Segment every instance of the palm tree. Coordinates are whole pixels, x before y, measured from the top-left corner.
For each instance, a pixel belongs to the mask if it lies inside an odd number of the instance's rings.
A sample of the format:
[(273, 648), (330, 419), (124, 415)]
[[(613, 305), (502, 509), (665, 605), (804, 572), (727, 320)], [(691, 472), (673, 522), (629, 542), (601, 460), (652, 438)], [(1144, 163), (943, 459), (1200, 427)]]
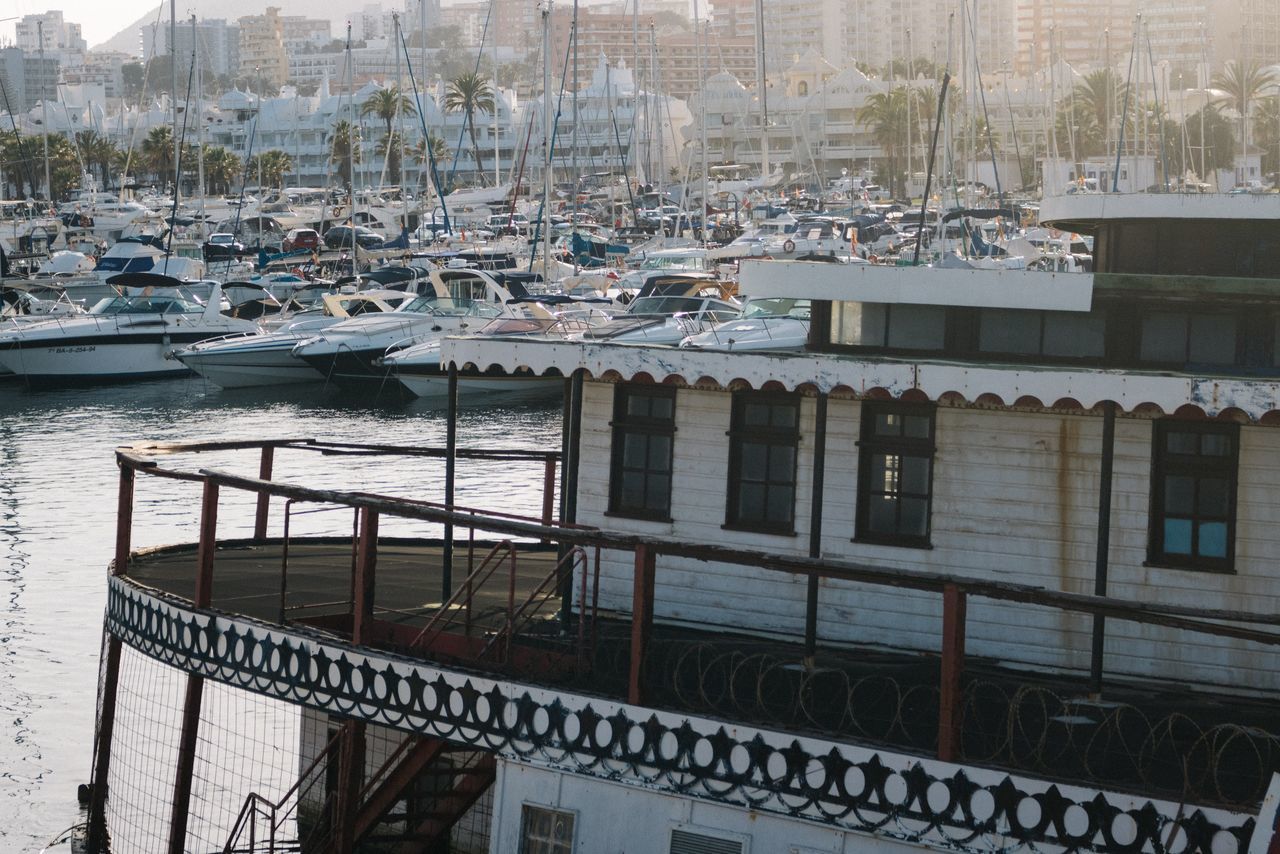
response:
[(855, 112), (855, 120), (870, 128), (874, 140), (886, 156), (887, 162), (889, 193), (896, 198), (898, 172), (897, 161), (899, 149), (906, 145), (908, 132), (907, 111), (909, 92), (908, 87), (900, 86), (889, 91), (873, 94)]
[(231, 184), (240, 172), (241, 166), (239, 158), (223, 147), (206, 145), (204, 155), (206, 192), (213, 193), (230, 193)]
[(473, 72), (458, 76), (449, 82), (445, 97), (444, 106), (445, 112), (464, 112), (479, 180), (483, 183), (485, 170), (482, 161), (475, 128), (474, 112), (493, 113), (495, 106), (494, 93), (487, 80)]
[(165, 182), (173, 176), (173, 157), (174, 147), (172, 129), (167, 125), (161, 125), (151, 129), (141, 144), (142, 161), (144, 166), (156, 175), (158, 181)]
[(101, 186), (105, 188), (110, 184), (110, 169), (117, 151), (115, 143), (108, 137), (93, 130), (85, 130), (75, 133), (75, 143), (86, 165), (91, 171), (96, 168), (98, 174), (102, 181)]
[(1263, 173), (1269, 175), (1280, 172), (1280, 88), (1277, 88), (1276, 97), (1260, 101), (1255, 118), (1256, 137), (1259, 147), (1263, 149)]
[(336, 167), (339, 178), (350, 192), (352, 188), (352, 162), (361, 162), (360, 129), (344, 118), (335, 123), (330, 140), (330, 164)]
[(293, 170), (293, 157), (281, 149), (270, 149), (250, 158), (245, 166), (246, 174), (255, 176), (260, 174), (263, 187), (282, 188), (285, 175)]
[(390, 135), (392, 131), (392, 123), (398, 115), (416, 115), (416, 110), (411, 99), (403, 93), (395, 86), (388, 88), (382, 88), (371, 94), (361, 107), (361, 116), (375, 116), (383, 121), (385, 126), (385, 135)]
[(1222, 72), (1215, 75), (1212, 80), (1212, 85), (1224, 93), (1216, 102), (1229, 105), (1238, 114), (1240, 125), (1240, 142), (1242, 149), (1246, 148), (1250, 140), (1249, 125), (1249, 113), (1251, 104), (1260, 98), (1264, 90), (1277, 81), (1272, 69), (1263, 67), (1259, 61), (1246, 62), (1235, 60), (1226, 63)]
[(410, 156), (420, 168), (420, 184), (431, 188), (430, 165), (433, 159), (437, 164), (448, 157), (448, 150), (447, 145), (443, 139), (430, 133), (426, 139), (419, 139), (409, 151)]

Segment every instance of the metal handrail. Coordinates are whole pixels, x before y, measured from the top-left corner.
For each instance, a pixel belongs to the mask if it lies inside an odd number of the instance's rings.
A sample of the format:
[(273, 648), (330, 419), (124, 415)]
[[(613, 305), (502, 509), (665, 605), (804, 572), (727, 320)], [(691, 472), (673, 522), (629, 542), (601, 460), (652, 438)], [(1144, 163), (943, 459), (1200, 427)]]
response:
[[(514, 584), (516, 553), (515, 544), (510, 540), (504, 540), (494, 545), (485, 556), (478, 567), (466, 577), (463, 583), (440, 607), (428, 622), (409, 644), (410, 647), (429, 646), (453, 623), (453, 618), (460, 601), (465, 600), (465, 606), (468, 634), (470, 629), (473, 596), (476, 588), (482, 586), (497, 570), (501, 563), (491, 563), (504, 549), (510, 558), (512, 584)], [(430, 639), (424, 641), (430, 632)]]
[[(556, 563), (551, 570), (519, 607), (511, 611), (503, 628), (491, 636), (476, 658), (483, 659), (487, 653), (501, 642), (504, 646), (505, 659), (509, 660), (511, 643), (534, 619), (545, 604), (555, 593), (563, 576), (564, 569), (567, 563), (571, 574), (576, 561), (580, 558), (584, 576), (588, 564), (585, 551), (582, 547), (572, 547)], [(536, 605), (528, 610), (536, 600)], [(550, 591), (546, 589), (552, 583)]]

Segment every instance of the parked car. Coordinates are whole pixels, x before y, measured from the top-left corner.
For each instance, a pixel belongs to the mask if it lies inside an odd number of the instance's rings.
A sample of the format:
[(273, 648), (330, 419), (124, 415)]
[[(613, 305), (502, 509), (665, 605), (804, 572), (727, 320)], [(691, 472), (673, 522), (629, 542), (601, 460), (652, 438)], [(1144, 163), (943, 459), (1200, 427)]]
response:
[(247, 248), (232, 233), (220, 232), (212, 234), (202, 246), (203, 257), (206, 261), (231, 259), (239, 257), (245, 254)]
[(318, 249), (321, 245), (320, 235), (314, 229), (306, 228), (296, 228), (289, 231), (282, 243), (282, 251), (289, 252), (307, 249)]
[(354, 243), (365, 249), (376, 249), (381, 247), (384, 241), (374, 230), (361, 226), (343, 226), (332, 227), (323, 235), (324, 245), (333, 249), (351, 249)]

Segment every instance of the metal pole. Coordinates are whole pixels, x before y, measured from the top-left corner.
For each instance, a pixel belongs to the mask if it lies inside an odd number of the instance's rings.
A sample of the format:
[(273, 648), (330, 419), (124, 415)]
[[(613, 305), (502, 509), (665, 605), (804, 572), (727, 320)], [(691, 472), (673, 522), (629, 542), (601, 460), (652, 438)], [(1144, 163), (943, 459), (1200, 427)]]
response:
[[(258, 494), (255, 517), (254, 540), (265, 540), (267, 533), (270, 495), (264, 492)], [(273, 469), (274, 447), (269, 445), (262, 448), (260, 464), (259, 479), (269, 481), (272, 476)]]
[[(445, 507), (451, 511), (454, 507), (455, 493), (457, 424), (458, 408), (458, 372), (456, 363), (451, 362), (448, 369), (446, 455)], [(446, 522), (444, 528), (444, 536), (442, 562), (442, 601), (447, 601), (452, 594), (452, 574), (454, 526), (452, 522)]]
[[(809, 554), (810, 558), (819, 558), (821, 554), (826, 437), (828, 398), (824, 392), (816, 397), (810, 523)], [(817, 620), (820, 578), (811, 574), (807, 580), (807, 591), (805, 633), (805, 662), (807, 667), (813, 667), (816, 654)]]
[[(1115, 402), (1107, 400), (1104, 404), (1104, 412), (1100, 476), (1094, 594), (1100, 596), (1106, 596), (1108, 577), (1112, 476), (1114, 457)], [(1090, 691), (1094, 694), (1101, 693), (1105, 635), (1105, 617), (1097, 613), (1093, 618), (1090, 681)]]
[[(564, 474), (562, 486), (564, 514), (561, 523), (570, 525), (576, 523), (577, 490), (580, 459), (580, 444), (584, 381), (583, 370), (577, 369), (568, 383), (569, 397), (567, 403), (569, 414), (564, 446), (565, 453)], [(562, 582), (560, 616), (562, 627), (566, 631), (570, 628), (573, 591), (573, 579), (571, 574)], [(568, 549), (561, 549), (562, 555), (568, 553)]]
[(918, 266), (926, 219), (937, 147), (942, 119), (945, 113), (945, 100), (950, 80), (950, 73), (945, 71), (941, 86), (933, 135), (927, 169), (926, 180), (921, 207), (921, 214), (914, 253), (913, 266)]
[(954, 761), (960, 746), (961, 736), (962, 691), (961, 684), (965, 654), (966, 594), (954, 584), (946, 584), (943, 593), (943, 629), (940, 683), (938, 747), (938, 758), (944, 761)]
[[(170, 854), (184, 854), (186, 847), (186, 836), (201, 710), (204, 677), (190, 673), (187, 681), (174, 782), (168, 850)], [(198, 609), (207, 609), (211, 604), (213, 563), (216, 550), (216, 533), (219, 486), (211, 480), (206, 480), (204, 485), (197, 564), (197, 573), (193, 605)]]
[(552, 5), (551, 0), (545, 0), (542, 12), (543, 22), (543, 83), (542, 108), (543, 112), (544, 188), (542, 236), (543, 242), (544, 281), (551, 279), (550, 262), (551, 238), (552, 172), (552, 138), (553, 132), (550, 96), (551, 92), (551, 69), (550, 36)]
[(631, 649), (628, 692), (628, 703), (638, 706), (644, 702), (645, 696), (643, 672), (649, 639), (652, 631), (655, 584), (655, 554), (649, 546), (641, 545), (636, 547), (634, 555), (634, 575)]
[[(46, 197), (49, 202), (53, 202), (48, 147), (49, 124), (47, 108), (48, 94), (42, 85), (41, 98), (42, 107), (44, 175), (45, 181)], [(40, 73), (43, 78), (46, 71), (43, 32), (43, 20), (37, 20), (40, 57)]]

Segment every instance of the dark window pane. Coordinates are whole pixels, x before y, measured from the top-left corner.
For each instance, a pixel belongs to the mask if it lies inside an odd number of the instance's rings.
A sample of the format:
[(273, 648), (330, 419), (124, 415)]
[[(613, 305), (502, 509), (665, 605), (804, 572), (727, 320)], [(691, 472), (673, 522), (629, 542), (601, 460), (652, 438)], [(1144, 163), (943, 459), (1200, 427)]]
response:
[(1191, 316), (1190, 343), (1188, 361), (1194, 363), (1225, 365), (1234, 363), (1236, 359), (1236, 321), (1233, 316), (1208, 314)]
[(674, 398), (669, 396), (650, 397), (650, 417), (669, 420), (673, 417)]
[(649, 438), (648, 469), (657, 472), (668, 471), (671, 451), (671, 437), (662, 435), (654, 435)]
[(944, 308), (936, 306), (895, 305), (890, 313), (888, 337), (888, 346), (892, 348), (927, 350), (938, 350), (943, 348), (945, 341), (945, 324), (946, 312)]
[(875, 429), (876, 436), (897, 436), (901, 434), (902, 426), (902, 416), (892, 413), (876, 413), (874, 417)]
[(792, 520), (794, 497), (794, 490), (788, 486), (773, 485), (768, 489), (767, 514), (767, 521), (783, 524), (788, 523)]
[(628, 432), (623, 439), (623, 457), (622, 464), (625, 468), (636, 469), (644, 467), (647, 456), (648, 435)]
[(1199, 491), (1197, 505), (1197, 513), (1202, 516), (1219, 517), (1227, 517), (1229, 508), (1229, 483), (1226, 479), (1205, 477), (1199, 480)]
[(883, 347), (885, 342), (886, 305), (876, 303), (840, 302), (837, 309), (834, 313), (832, 339), (834, 343), (862, 346)]
[(1232, 451), (1232, 444), (1231, 439), (1228, 435), (1219, 433), (1208, 433), (1200, 435), (1200, 451), (1203, 456), (1229, 456)]
[(901, 461), (901, 487), (904, 492), (920, 496), (927, 495), (929, 490), (929, 458), (914, 456), (902, 456)]
[(622, 473), (620, 502), (623, 507), (634, 508), (643, 507), (645, 498), (645, 475), (641, 472), (626, 471)]
[(1183, 364), (1186, 359), (1186, 331), (1187, 315), (1180, 313), (1156, 313), (1144, 317), (1142, 324), (1140, 352), (1140, 359), (1144, 361), (1177, 364)]
[(980, 315), (979, 349), (986, 352), (1021, 354), (1037, 354), (1040, 346), (1040, 313), (1033, 311), (1002, 309), (983, 309)]
[(668, 512), (670, 490), (668, 477), (652, 473), (647, 479), (646, 502), (646, 509), (656, 512)]
[(1182, 514), (1192, 514), (1194, 504), (1195, 478), (1188, 476), (1167, 476), (1165, 480), (1165, 492), (1164, 509), (1165, 513)]
[(785, 429), (793, 429), (797, 426), (798, 414), (798, 407), (790, 405), (777, 405), (772, 407), (773, 411), (772, 423), (774, 427)]
[(926, 533), (928, 510), (927, 500), (923, 498), (903, 498), (900, 503), (901, 511), (899, 533), (912, 536), (924, 537)]
[(754, 426), (765, 427), (769, 426), (770, 420), (770, 405), (762, 403), (747, 403), (744, 408), (744, 414), (743, 423), (748, 426)]
[(1069, 312), (1046, 312), (1044, 321), (1043, 354), (1050, 356), (1085, 358), (1101, 358), (1105, 353), (1105, 317), (1098, 315)]
[(636, 394), (629, 394), (627, 397), (627, 414), (639, 417), (647, 417), (650, 413), (650, 402), (651, 398), (646, 395)]
[(871, 532), (888, 534), (897, 533), (896, 517), (897, 501), (892, 498), (881, 496), (869, 496), (868, 524)]
[(793, 480), (795, 448), (788, 446), (777, 445), (772, 448), (770, 456), (768, 479), (776, 483), (781, 482), (788, 483)]
[(1166, 447), (1168, 452), (1174, 454), (1187, 454), (1192, 455), (1197, 454), (1199, 447), (1199, 434), (1190, 432), (1169, 431), (1166, 436)]
[(1198, 552), (1201, 556), (1213, 558), (1225, 558), (1227, 554), (1227, 526), (1225, 522), (1201, 522), (1198, 527)]
[(761, 481), (766, 480), (769, 452), (769, 446), (762, 443), (743, 442), (741, 446), (741, 458), (740, 463), (741, 477), (748, 480)]
[(1185, 519), (1166, 518), (1164, 522), (1163, 551), (1170, 554), (1185, 555), (1191, 555), (1191, 543), (1192, 521)]
[(903, 417), (904, 435), (911, 438), (929, 439), (931, 428), (931, 418), (927, 416), (909, 415)]
[(738, 513), (739, 521), (759, 521), (764, 518), (765, 488), (763, 484), (744, 482), (739, 487), (739, 500)]

